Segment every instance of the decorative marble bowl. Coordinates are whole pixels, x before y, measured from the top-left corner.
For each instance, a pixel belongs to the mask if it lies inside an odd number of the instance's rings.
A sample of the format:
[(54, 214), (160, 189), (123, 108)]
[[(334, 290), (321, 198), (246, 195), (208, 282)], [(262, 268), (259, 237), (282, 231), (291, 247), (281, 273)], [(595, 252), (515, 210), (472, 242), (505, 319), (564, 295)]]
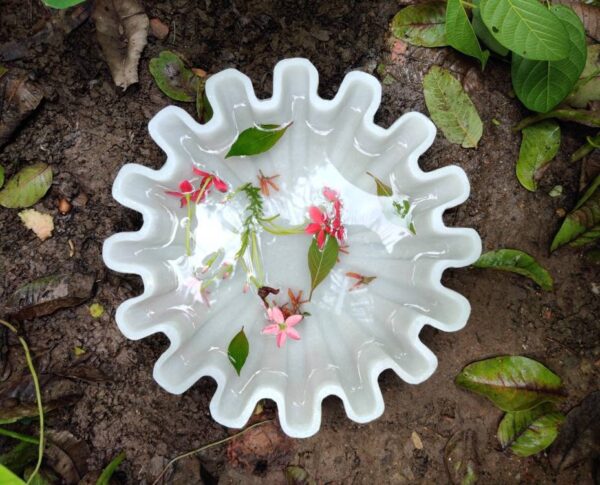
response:
[[(428, 117), (414, 112), (405, 114), (387, 130), (375, 125), (372, 119), (380, 103), (381, 86), (373, 76), (353, 71), (345, 77), (336, 97), (328, 101), (317, 96), (318, 72), (306, 59), (288, 59), (275, 65), (272, 99), (257, 100), (250, 79), (233, 68), (209, 77), (205, 90), (215, 114), (207, 124), (199, 125), (182, 109), (167, 106), (149, 124), (150, 135), (168, 156), (165, 165), (157, 171), (133, 163), (123, 167), (114, 181), (113, 196), (120, 204), (142, 213), (144, 222), (140, 231), (115, 234), (104, 243), (103, 257), (109, 269), (142, 276), (144, 293), (123, 303), (116, 312), (116, 322), (126, 338), (140, 339), (160, 331), (167, 335), (171, 344), (154, 366), (154, 379), (169, 393), (183, 393), (204, 375), (214, 378), (218, 387), (209, 407), (215, 420), (228, 427), (243, 428), (260, 398), (275, 400), (283, 430), (292, 437), (307, 437), (319, 431), (322, 399), (330, 395), (339, 396), (350, 419), (363, 423), (379, 417), (385, 408), (377, 376), (390, 368), (412, 385), (428, 379), (437, 367), (437, 358), (418, 338), (425, 323), (444, 331), (459, 331), (466, 323), (471, 309), (468, 300), (440, 283), (445, 268), (469, 266), (481, 255), (480, 238), (473, 229), (445, 227), (442, 212), (467, 200), (470, 185), (464, 172), (454, 165), (425, 173), (418, 167), (418, 157), (430, 147), (437, 131)], [(308, 207), (323, 202), (323, 186), (337, 190), (344, 205), (344, 223), (347, 232), (345, 252), (302, 310), (309, 313), (295, 328), (301, 336), (278, 349), (273, 336), (260, 333), (268, 322), (265, 309), (254, 290), (247, 291), (247, 272), (235, 258), (245, 206), (235, 200), (226, 203), (217, 191), (196, 207), (191, 222), (191, 256), (185, 255), (187, 212), (178, 199), (165, 193), (190, 176), (192, 166), (218, 175), (232, 189), (248, 181), (258, 186), (257, 174), (279, 175), (265, 200), (265, 214), (280, 214), (279, 221), (291, 226), (306, 224)], [(283, 289), (273, 300), (285, 297), (288, 288), (308, 292), (311, 283), (306, 259), (311, 235), (276, 236), (263, 231), (258, 234), (266, 285)], [(240, 132), (254, 125), (294, 123), (271, 150), (254, 157), (224, 157)], [(191, 275), (209, 278), (207, 258), (216, 254), (224, 262), (233, 262), (233, 269), (200, 298), (186, 284)], [(230, 340), (243, 326), (251, 350), (239, 376), (229, 361), (227, 351)], [(392, 197), (377, 197), (375, 180), (367, 172), (393, 187)], [(409, 210), (402, 218), (396, 214), (394, 202)], [(361, 284), (356, 274), (370, 278)]]

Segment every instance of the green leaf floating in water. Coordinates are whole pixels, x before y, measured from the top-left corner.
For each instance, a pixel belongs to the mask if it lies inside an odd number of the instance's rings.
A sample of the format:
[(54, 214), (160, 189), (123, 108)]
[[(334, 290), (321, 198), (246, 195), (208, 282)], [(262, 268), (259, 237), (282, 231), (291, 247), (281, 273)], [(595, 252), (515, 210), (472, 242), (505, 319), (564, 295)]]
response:
[(506, 413), (499, 425), (497, 435), (503, 449), (509, 448), (517, 455), (523, 457), (529, 456), (539, 452), (548, 447), (557, 437), (559, 425), (564, 421), (564, 415), (558, 412), (551, 403), (543, 403), (529, 410)]
[(461, 0), (448, 0), (446, 10), (446, 37), (449, 45), (463, 53), (479, 60), (483, 70), (489, 57), (489, 52), (482, 50), (478, 39)]
[(194, 74), (192, 70), (187, 67), (183, 61), (178, 55), (171, 51), (166, 50), (159, 53), (159, 57), (151, 59), (149, 65), (149, 69), (156, 83), (162, 92), (174, 100), (185, 102), (193, 102), (196, 98), (200, 78)]
[(42, 0), (44, 4), (52, 8), (59, 9), (65, 9), (77, 5), (86, 1), (87, 0)]
[(42, 198), (48, 190), (52, 182), (52, 172), (51, 167), (44, 163), (39, 163), (23, 168), (7, 182), (5, 186), (0, 192), (0, 205), (9, 208), (24, 208), (32, 206)]
[(117, 455), (107, 466), (102, 472), (95, 485), (108, 485), (111, 481), (112, 476), (123, 461), (124, 461), (127, 455), (123, 451)]
[(402, 9), (394, 16), (391, 26), (393, 35), (397, 38), (414, 45), (426, 47), (439, 47), (447, 45), (445, 34), (445, 2), (432, 2), (423, 4), (409, 6)]
[(502, 410), (511, 412), (528, 410), (544, 402), (553, 402), (562, 398), (564, 394), (560, 377), (535, 360), (520, 356), (501, 356), (480, 361), (467, 365), (455, 379), (455, 383), (461, 387), (486, 397)]
[(586, 63), (586, 40), (584, 28), (581, 21), (571, 8), (561, 5), (551, 6), (550, 10), (562, 22), (568, 35), (569, 56), (561, 60), (543, 61), (526, 59), (516, 54), (512, 58), (512, 82), (516, 95), (526, 107), (534, 111), (545, 113), (557, 106), (573, 89)]
[(523, 129), (522, 134), (522, 140), (518, 159), (516, 167), (516, 174), (518, 179), (522, 186), (531, 191), (537, 190), (537, 179), (542, 168), (546, 166), (556, 155), (560, 146), (561, 132), (559, 124), (553, 120), (545, 120), (536, 124), (530, 126)]
[(310, 301), (313, 293), (316, 288), (327, 276), (336, 264), (339, 251), (339, 244), (335, 237), (328, 236), (325, 244), (322, 250), (319, 249), (315, 238), (313, 238), (308, 252), (308, 265), (311, 277), (311, 288), (309, 296)]
[(541, 288), (547, 291), (552, 291), (553, 287), (553, 281), (551, 275), (530, 255), (522, 251), (514, 249), (502, 249), (484, 253), (472, 266), (479, 268), (487, 268), (513, 272), (528, 277), (538, 284)]
[[(600, 175), (598, 175), (579, 201), (573, 211), (567, 215), (553, 241), (551, 247), (551, 252), (562, 246), (569, 243), (579, 246), (591, 241), (600, 235)], [(579, 241), (580, 237), (584, 240)]]
[(257, 155), (266, 152), (274, 146), (293, 123), (289, 123), (283, 126), (279, 125), (269, 124), (261, 125), (249, 128), (241, 132), (231, 147), (225, 158), (236, 156), (248, 156)]
[(522, 57), (535, 60), (556, 60), (565, 59), (569, 54), (569, 39), (566, 31), (561, 21), (550, 11), (537, 0), (480, 0), (480, 10), (483, 21), (497, 41), (505, 47)]
[(236, 371), (239, 376), (246, 361), (249, 351), (249, 343), (244, 331), (243, 327), (234, 337), (231, 341), (228, 348), (228, 355), (229, 359)]
[(376, 190), (378, 196), (382, 196), (386, 197), (394, 195), (393, 194), (392, 188), (380, 179), (374, 175), (369, 172), (366, 174), (373, 178), (376, 184)]
[(464, 91), (459, 81), (447, 70), (434, 65), (425, 76), (423, 82), (425, 101), (432, 119), (448, 140), (465, 148), (472, 148), (476, 147), (482, 135), (483, 127), (482, 122), (476, 109), (468, 95)]

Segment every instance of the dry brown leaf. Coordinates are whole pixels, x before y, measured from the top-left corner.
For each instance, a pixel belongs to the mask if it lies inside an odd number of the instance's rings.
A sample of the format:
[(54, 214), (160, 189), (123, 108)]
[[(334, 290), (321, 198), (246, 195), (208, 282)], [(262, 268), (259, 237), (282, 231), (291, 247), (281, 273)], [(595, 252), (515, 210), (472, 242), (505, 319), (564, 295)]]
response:
[(54, 228), (53, 217), (49, 214), (41, 213), (34, 209), (27, 209), (17, 213), (26, 227), (34, 232), (40, 240), (44, 241), (50, 237)]
[(153, 36), (160, 40), (164, 40), (168, 36), (169, 32), (169, 27), (163, 22), (157, 18), (151, 18), (150, 21), (150, 30)]
[(97, 37), (110, 70), (115, 84), (125, 90), (129, 86), (138, 82), (138, 65), (141, 54), (147, 43), (149, 20), (141, 3), (137, 0), (97, 0), (92, 17), (96, 25)]

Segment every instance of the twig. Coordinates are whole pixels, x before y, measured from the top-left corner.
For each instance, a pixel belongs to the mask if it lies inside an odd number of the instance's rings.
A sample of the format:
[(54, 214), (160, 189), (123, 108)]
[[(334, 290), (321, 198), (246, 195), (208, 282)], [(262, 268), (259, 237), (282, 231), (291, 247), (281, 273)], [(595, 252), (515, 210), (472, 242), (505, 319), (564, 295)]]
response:
[(513, 128), (513, 132), (518, 132), (524, 128), (540, 121), (551, 118), (567, 121), (576, 122), (587, 126), (596, 127), (600, 127), (600, 115), (597, 111), (585, 110), (563, 109), (558, 109), (546, 113), (542, 113), (530, 116), (525, 118)]
[(5, 320), (0, 319), (0, 323), (11, 331), (16, 335), (24, 350), (27, 365), (32, 376), (35, 392), (40, 424), (39, 433), (38, 459), (35, 468), (27, 480), (27, 484), (30, 484), (33, 479), (39, 472), (42, 462), (44, 450), (44, 414), (42, 402), (41, 391), (38, 378), (27, 343), (14, 326)]
[(204, 445), (197, 449), (187, 452), (176, 457), (171, 460), (163, 469), (152, 485), (157, 485), (164, 475), (173, 464), (182, 459), (193, 455), (203, 451), (212, 447), (220, 445), (230, 441), (244, 434), (252, 429), (265, 424), (274, 420), (269, 419), (254, 424), (235, 434), (223, 439)]

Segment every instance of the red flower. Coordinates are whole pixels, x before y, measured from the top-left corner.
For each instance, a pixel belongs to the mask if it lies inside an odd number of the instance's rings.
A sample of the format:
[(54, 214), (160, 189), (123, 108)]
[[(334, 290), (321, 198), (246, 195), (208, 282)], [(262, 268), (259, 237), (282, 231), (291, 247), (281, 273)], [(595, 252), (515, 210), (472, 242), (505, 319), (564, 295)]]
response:
[(259, 170), (259, 174), (258, 179), (259, 179), (260, 189), (263, 195), (268, 196), (270, 195), (270, 190), (269, 186), (275, 190), (275, 191), (279, 191), (279, 186), (272, 180), (279, 177), (279, 175), (265, 176), (261, 170)]
[(329, 220), (326, 214), (322, 210), (315, 206), (311, 206), (309, 209), (309, 216), (313, 222), (308, 224), (304, 231), (308, 234), (317, 235), (317, 244), (320, 250), (323, 248), (327, 234), (331, 234), (331, 230), (329, 224)]
[(199, 197), (200, 190), (195, 190), (193, 184), (188, 180), (183, 180), (179, 185), (179, 191), (165, 191), (166, 194), (180, 198), (181, 208), (187, 205), (189, 200), (195, 200), (198, 198), (203, 199), (205, 194)]
[(219, 191), (224, 193), (228, 191), (228, 187), (227, 183), (215, 175), (204, 171), (194, 167), (193, 170), (194, 173), (202, 177), (202, 180), (200, 184), (201, 189), (203, 186), (206, 193), (212, 185)]

